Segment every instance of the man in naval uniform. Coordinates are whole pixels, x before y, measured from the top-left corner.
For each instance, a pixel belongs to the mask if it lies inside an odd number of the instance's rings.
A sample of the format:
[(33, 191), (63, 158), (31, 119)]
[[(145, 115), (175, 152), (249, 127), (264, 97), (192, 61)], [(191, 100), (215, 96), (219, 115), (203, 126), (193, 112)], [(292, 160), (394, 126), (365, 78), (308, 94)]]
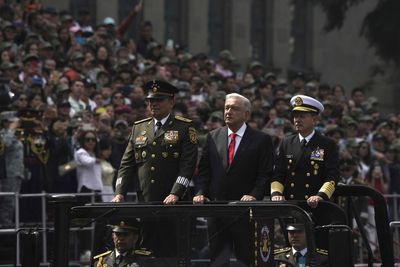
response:
[[(113, 201), (117, 202), (124, 201), (127, 190), (128, 183), (136, 178), (139, 183), (138, 199), (147, 202), (162, 202), (166, 204), (173, 204), (184, 198), (196, 166), (197, 156), (197, 134), (191, 120), (179, 116), (175, 116), (171, 113), (175, 103), (174, 96), (178, 89), (167, 82), (156, 80), (145, 83), (145, 88), (148, 92), (147, 99), (152, 117), (134, 123), (125, 153), (122, 158), (116, 182), (116, 194)], [(154, 251), (155, 256), (162, 257), (176, 256), (176, 225), (171, 220), (145, 222), (143, 232), (143, 246)]]
[[(304, 229), (304, 224), (292, 223), (287, 225), (288, 236), (288, 240), (291, 246), (275, 250), (274, 253), (274, 259), (277, 267), (304, 267), (309, 265), (308, 260), (307, 254), (308, 252), (307, 248), (306, 235)], [(326, 250), (318, 249), (316, 251), (316, 260), (317, 266), (323, 267), (325, 266), (329, 266), (328, 259), (328, 253)]]
[(98, 255), (93, 258), (95, 267), (136, 267), (140, 266), (140, 262), (145, 256), (149, 256), (151, 253), (145, 250), (135, 250), (137, 241), (138, 241), (140, 228), (138, 221), (134, 220), (121, 220), (115, 225), (113, 225), (112, 232), (112, 238), (114, 245), (114, 250), (110, 250), (104, 253)]
[(335, 189), (336, 184), (339, 178), (339, 164), (338, 149), (334, 141), (322, 135), (318, 132), (314, 130), (314, 126), (318, 120), (318, 116), (324, 109), (323, 105), (316, 99), (303, 95), (295, 95), (290, 101), (292, 107), (292, 112), (295, 129), (298, 133), (287, 136), (281, 143), (277, 160), (271, 185), (271, 201), (296, 200), (306, 200), (310, 207), (315, 208), (320, 201), (330, 199)]

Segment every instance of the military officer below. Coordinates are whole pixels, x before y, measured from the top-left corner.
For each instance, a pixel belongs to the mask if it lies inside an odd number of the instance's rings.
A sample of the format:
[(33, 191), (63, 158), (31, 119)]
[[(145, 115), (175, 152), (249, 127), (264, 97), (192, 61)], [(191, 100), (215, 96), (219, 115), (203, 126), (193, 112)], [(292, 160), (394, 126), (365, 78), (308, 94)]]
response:
[[(277, 267), (282, 267), (302, 267), (309, 266), (308, 262), (307, 251), (308, 253), (307, 245), (306, 236), (304, 228), (304, 224), (292, 223), (288, 224), (286, 229), (288, 233), (288, 240), (291, 246), (289, 247), (278, 249), (274, 251), (274, 259)], [(316, 249), (316, 260), (317, 266), (323, 267), (325, 266), (329, 266), (328, 259), (328, 254), (326, 250)]]
[[(171, 114), (175, 103), (174, 96), (178, 89), (167, 82), (157, 80), (145, 83), (145, 89), (148, 90), (147, 100), (152, 117), (134, 123), (128, 145), (122, 158), (116, 182), (116, 195), (112, 201), (117, 202), (123, 201), (127, 191), (129, 182), (139, 182), (139, 199), (148, 202), (154, 202), (161, 201), (165, 204), (174, 204), (185, 196), (190, 181), (194, 172), (197, 159), (197, 135), (191, 120)], [(152, 223), (146, 223), (143, 232), (144, 245), (154, 251), (156, 257), (169, 257), (176, 254), (176, 237), (173, 223), (157, 221)]]
[(316, 99), (302, 95), (295, 95), (290, 101), (293, 108), (292, 111), (294, 126), (297, 133), (285, 137), (280, 146), (277, 160), (271, 185), (271, 201), (296, 200), (307, 200), (308, 205), (313, 208), (317, 207), (318, 202), (330, 199), (335, 189), (336, 184), (339, 178), (339, 166), (338, 149), (334, 141), (326, 137), (313, 129), (318, 120), (318, 116), (324, 109), (323, 105)]
[(114, 249), (98, 255), (93, 258), (95, 267), (111, 266), (118, 267), (135, 267), (139, 266), (140, 262), (144, 260), (145, 256), (149, 256), (151, 253), (145, 250), (135, 250), (139, 238), (140, 226), (137, 220), (132, 219), (130, 220), (123, 220), (119, 221), (116, 225), (113, 225), (112, 232), (112, 238), (114, 245)]

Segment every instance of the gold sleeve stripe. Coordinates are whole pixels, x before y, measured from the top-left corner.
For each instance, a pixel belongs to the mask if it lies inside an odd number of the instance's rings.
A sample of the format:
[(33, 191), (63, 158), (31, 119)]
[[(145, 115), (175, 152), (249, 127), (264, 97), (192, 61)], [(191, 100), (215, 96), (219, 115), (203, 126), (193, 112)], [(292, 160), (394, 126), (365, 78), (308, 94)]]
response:
[(284, 189), (283, 183), (282, 185), (280, 182), (275, 181), (271, 183), (271, 193), (278, 192), (282, 194)]
[(320, 192), (324, 193), (329, 197), (327, 198), (331, 198), (335, 190), (335, 182), (333, 181), (328, 181), (330, 182), (325, 182), (319, 191)]

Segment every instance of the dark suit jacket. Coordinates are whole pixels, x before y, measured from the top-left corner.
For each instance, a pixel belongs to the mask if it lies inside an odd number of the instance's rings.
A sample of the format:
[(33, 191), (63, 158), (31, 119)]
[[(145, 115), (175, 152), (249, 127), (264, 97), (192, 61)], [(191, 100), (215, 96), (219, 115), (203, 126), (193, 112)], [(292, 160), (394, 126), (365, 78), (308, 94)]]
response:
[[(322, 135), (316, 131), (314, 135), (310, 140), (304, 150), (302, 150), (298, 134), (292, 134), (284, 139), (280, 147), (272, 181), (272, 195), (277, 194), (283, 194), (287, 200), (305, 200), (310, 196), (318, 194), (326, 200), (330, 198), (337, 183), (339, 178), (339, 166), (338, 149), (334, 141)], [(279, 182), (284, 192), (274, 192), (274, 188), (276, 188)]]
[(252, 195), (258, 200), (262, 200), (266, 192), (267, 181), (271, 180), (273, 164), (273, 151), (271, 137), (260, 131), (247, 127), (234, 157), (232, 164), (228, 167), (227, 163), (228, 153), (228, 127), (226, 126), (209, 132), (199, 165), (199, 177), (197, 183), (197, 195), (203, 194), (212, 200), (239, 200), (244, 195)]

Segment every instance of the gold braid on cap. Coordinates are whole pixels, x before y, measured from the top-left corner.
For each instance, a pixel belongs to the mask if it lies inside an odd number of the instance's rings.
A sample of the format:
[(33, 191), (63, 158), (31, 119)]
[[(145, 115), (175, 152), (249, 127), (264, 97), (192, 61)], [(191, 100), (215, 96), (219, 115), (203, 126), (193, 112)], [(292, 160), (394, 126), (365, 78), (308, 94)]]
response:
[(327, 195), (329, 199), (330, 198), (331, 198), (335, 190), (335, 182), (333, 181), (328, 181), (330, 182), (325, 182), (320, 189), (319, 192), (321, 192)]
[(280, 182), (275, 181), (271, 183), (271, 194), (275, 192), (278, 192), (282, 194), (284, 189), (283, 183), (282, 185)]

